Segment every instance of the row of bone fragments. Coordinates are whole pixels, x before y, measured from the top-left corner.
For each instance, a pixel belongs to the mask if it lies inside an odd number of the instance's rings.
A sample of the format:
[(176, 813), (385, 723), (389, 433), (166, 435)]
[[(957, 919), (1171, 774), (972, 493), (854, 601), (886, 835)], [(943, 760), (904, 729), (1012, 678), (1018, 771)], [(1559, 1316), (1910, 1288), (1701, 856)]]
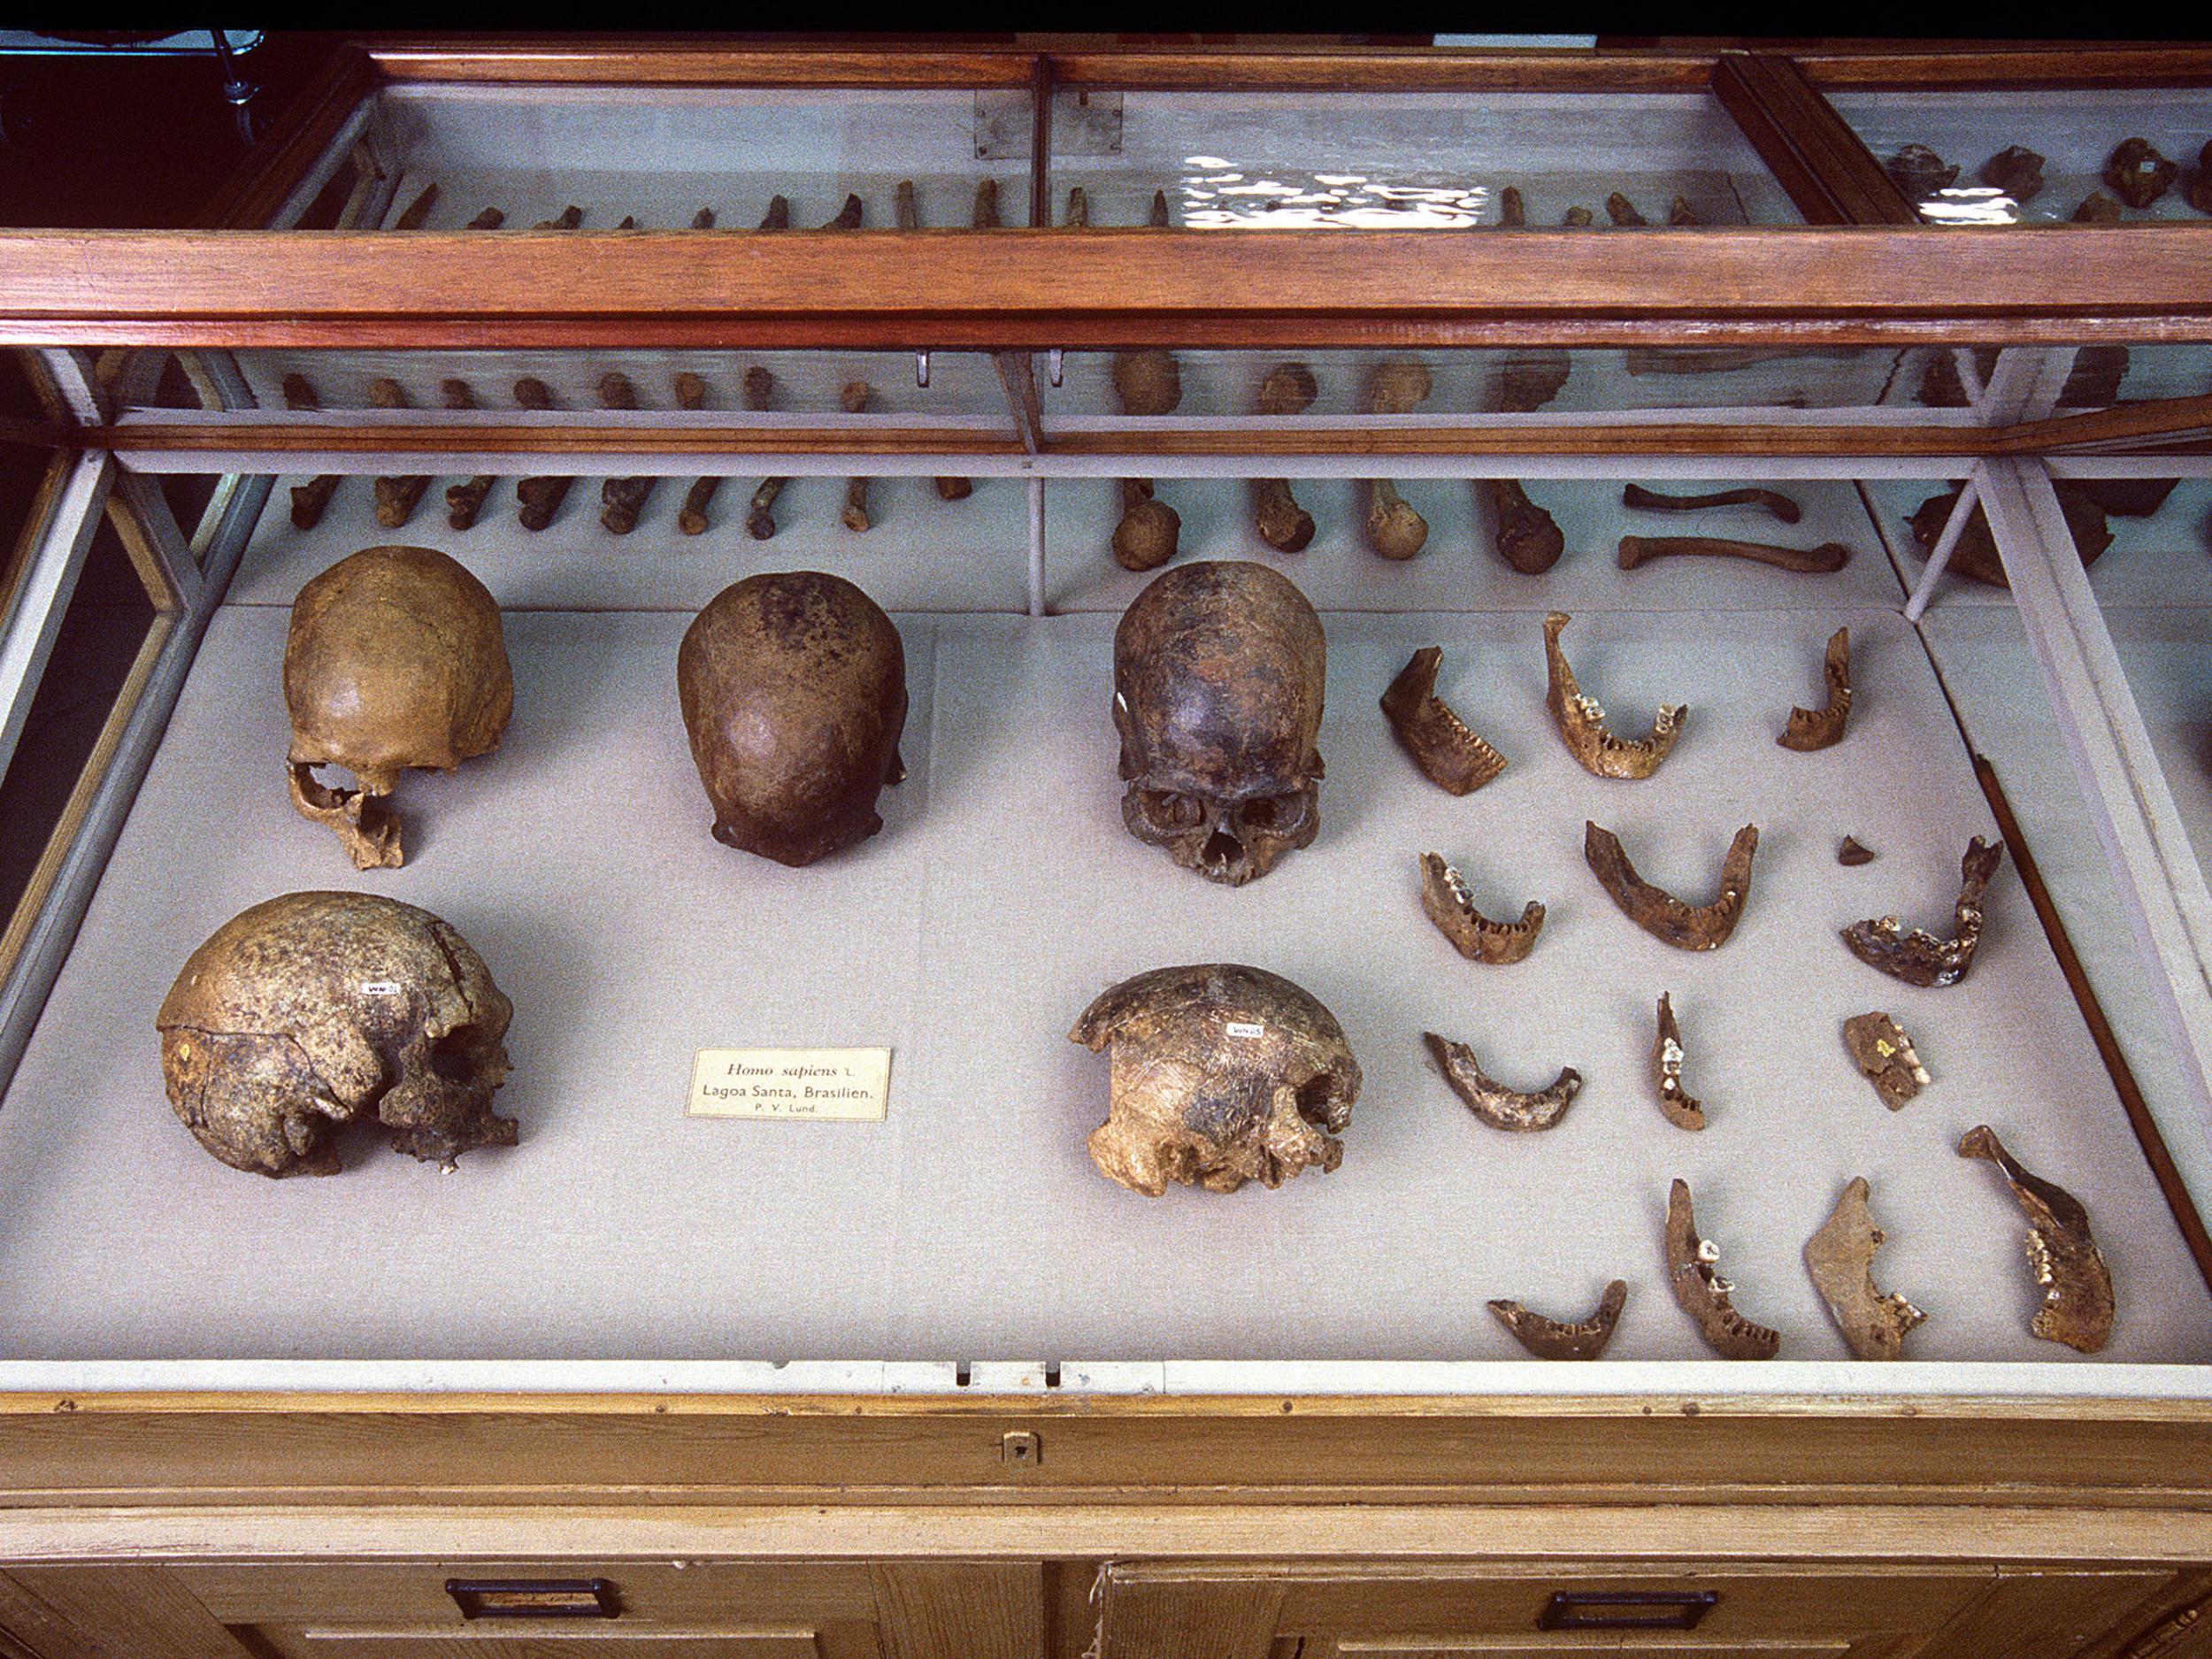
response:
[[(2141, 136), (2131, 136), (2117, 143), (2104, 160), (2100, 177), (2111, 193), (2094, 189), (2079, 203), (2070, 217), (2077, 223), (2118, 223), (2124, 208), (2147, 210), (2182, 180), (2183, 169)], [(1920, 204), (1955, 186), (1962, 170), (1927, 146), (1908, 142), (1884, 165), (1891, 177), (1910, 201)], [(1990, 157), (1976, 172), (1979, 181), (2024, 204), (2044, 189), (2045, 156), (2016, 143)], [(2212, 141), (2206, 142), (2183, 188), (2183, 198), (2196, 211), (2212, 215)]]

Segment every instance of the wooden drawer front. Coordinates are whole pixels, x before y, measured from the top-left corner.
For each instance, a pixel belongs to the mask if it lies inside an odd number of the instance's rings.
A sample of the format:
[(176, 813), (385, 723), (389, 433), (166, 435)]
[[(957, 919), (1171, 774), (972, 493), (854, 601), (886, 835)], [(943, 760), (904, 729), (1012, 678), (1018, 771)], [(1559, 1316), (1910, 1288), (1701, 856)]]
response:
[(1655, 1636), (1641, 1640), (1614, 1634), (1593, 1633), (1567, 1644), (1558, 1633), (1540, 1636), (1476, 1639), (1464, 1646), (1338, 1643), (1335, 1653), (1376, 1659), (1572, 1659), (1601, 1656), (1605, 1659), (1841, 1659), (1850, 1652), (1849, 1643), (1839, 1641), (1805, 1642), (1747, 1640), (1717, 1645), (1695, 1636)]
[(606, 1629), (568, 1631), (526, 1629), (423, 1632), (326, 1629), (292, 1630), (264, 1626), (257, 1632), (265, 1644), (287, 1659), (843, 1659), (877, 1652), (872, 1632), (856, 1626), (826, 1642), (814, 1630), (753, 1630)]

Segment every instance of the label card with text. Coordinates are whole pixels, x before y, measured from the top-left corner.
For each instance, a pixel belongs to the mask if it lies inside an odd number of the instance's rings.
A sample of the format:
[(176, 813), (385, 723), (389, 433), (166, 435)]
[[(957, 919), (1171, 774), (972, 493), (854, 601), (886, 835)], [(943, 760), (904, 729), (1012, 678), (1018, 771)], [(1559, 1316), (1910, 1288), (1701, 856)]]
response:
[(833, 1049), (702, 1049), (695, 1053), (687, 1115), (726, 1118), (880, 1122), (886, 1119), (891, 1051), (887, 1047)]

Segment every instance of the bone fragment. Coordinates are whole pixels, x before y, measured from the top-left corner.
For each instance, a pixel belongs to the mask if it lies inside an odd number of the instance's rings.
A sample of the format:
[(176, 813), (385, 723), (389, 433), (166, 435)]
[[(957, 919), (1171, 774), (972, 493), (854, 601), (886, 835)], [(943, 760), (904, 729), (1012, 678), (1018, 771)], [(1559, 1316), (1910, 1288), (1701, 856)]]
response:
[(1512, 1299), (1492, 1299), (1486, 1305), (1525, 1348), (1540, 1358), (1563, 1360), (1594, 1360), (1601, 1355), (1624, 1308), (1627, 1288), (1624, 1281), (1617, 1279), (1608, 1285), (1594, 1314), (1580, 1322), (1563, 1323), (1536, 1313)]
[(1848, 1018), (1841, 1027), (1845, 1047), (1861, 1071), (1870, 1080), (1883, 1103), (1893, 1111), (1899, 1110), (1932, 1080), (1905, 1032), (1887, 1012), (1874, 1011)]
[[(374, 516), (376, 523), (382, 528), (398, 528), (408, 523), (433, 479), (426, 475), (378, 476), (373, 481)], [(368, 390), (371, 403), (378, 409), (403, 410), (410, 406), (401, 388), (391, 379), (380, 377), (370, 380)]]
[(1829, 748), (1842, 740), (1854, 698), (1850, 680), (1847, 626), (1837, 629), (1828, 641), (1824, 657), (1824, 674), (1829, 695), (1824, 708), (1816, 710), (1793, 706), (1777, 741), (1779, 745), (1797, 751), (1814, 751)]
[(820, 227), (826, 230), (851, 229), (859, 227), (863, 222), (864, 208), (862, 199), (856, 194), (849, 193), (839, 212)]
[(2170, 189), (2179, 175), (2179, 167), (2144, 138), (2134, 135), (2123, 141), (2108, 156), (2102, 173), (2103, 180), (2128, 206), (2140, 210), (2150, 206)]
[(1508, 763), (1494, 748), (1470, 729), (1432, 689), (1440, 664), (1441, 648), (1432, 646), (1417, 649), (1380, 698), (1380, 706), (1397, 740), (1426, 777), (1451, 795), (1466, 795), (1501, 774)]
[(579, 227), (582, 222), (583, 211), (580, 207), (572, 204), (565, 208), (557, 217), (535, 223), (532, 228), (537, 230), (572, 230)]
[(1841, 930), (1845, 943), (1862, 961), (1901, 980), (1920, 987), (1950, 986), (1963, 979), (1971, 968), (1984, 926), (1983, 896), (2002, 857), (2003, 842), (1988, 843), (1978, 836), (1971, 839), (1961, 864), (1961, 888), (1955, 904), (1955, 933), (1944, 940), (1919, 929), (1903, 934), (1894, 916), (1859, 921)]
[(1686, 1131), (1702, 1131), (1707, 1122), (1701, 1102), (1687, 1092), (1680, 1078), (1685, 1054), (1670, 994), (1663, 993), (1658, 1000), (1655, 1034), (1650, 1055), (1651, 1075), (1661, 1111), (1673, 1125)]
[(1594, 215), (1586, 206), (1574, 205), (1567, 209), (1562, 219), (1562, 227), (1590, 227), (1594, 223)]
[(1564, 551), (1563, 534), (1550, 513), (1532, 502), (1518, 481), (1507, 479), (1493, 479), (1487, 481), (1497, 524), (1495, 544), (1499, 555), (1514, 569), (1526, 574), (1540, 574), (1555, 565)]
[(1465, 959), (1493, 964), (1509, 964), (1526, 958), (1540, 933), (1548, 911), (1540, 902), (1529, 902), (1517, 922), (1494, 923), (1478, 913), (1461, 872), (1435, 853), (1425, 853), (1420, 860), (1423, 873), (1422, 901), (1425, 914)]
[(1595, 699), (1584, 695), (1560, 644), (1560, 635), (1571, 618), (1567, 613), (1549, 612), (1544, 622), (1548, 680), (1547, 701), (1567, 749), (1586, 769), (1598, 777), (1632, 780), (1649, 778), (1660, 766), (1678, 740), (1687, 711), (1685, 705), (1659, 705), (1647, 737), (1632, 741), (1617, 737), (1607, 729), (1605, 710)]
[[(1313, 519), (1295, 501), (1288, 480), (1278, 478), (1255, 480), (1253, 489), (1256, 526), (1263, 540), (1280, 552), (1298, 552), (1309, 546), (1316, 529)], [(1302, 363), (1287, 362), (1275, 365), (1263, 379), (1256, 398), (1255, 412), (1264, 415), (1295, 415), (1310, 408), (1318, 391), (1311, 369)]]
[(1852, 556), (1846, 545), (1831, 541), (1809, 549), (1722, 538), (1623, 536), (1619, 542), (1617, 563), (1622, 570), (1632, 570), (1655, 558), (1680, 556), (1723, 557), (1746, 559), (1797, 573), (1824, 573), (1841, 570)]
[(1871, 862), (1877, 856), (1873, 851), (1857, 841), (1855, 837), (1847, 834), (1839, 843), (1837, 853), (1837, 860), (1839, 864), (1848, 867), (1857, 867)]
[(997, 181), (987, 178), (977, 184), (972, 217), (972, 227), (978, 229), (995, 229), (1002, 227), (999, 204)]
[(1945, 163), (1934, 150), (1920, 143), (1907, 143), (1884, 165), (1888, 173), (1909, 201), (1916, 204), (1955, 184), (1960, 170), (1957, 165)]
[[(495, 481), (494, 475), (479, 474), (464, 482), (448, 486), (445, 494), (450, 528), (465, 531), (472, 526)], [(449, 377), (442, 382), (442, 405), (449, 410), (471, 410), (478, 406), (472, 389), (465, 380)]]
[(2031, 1225), (2025, 1246), (2037, 1284), (2045, 1291), (2042, 1303), (2030, 1323), (2032, 1334), (2088, 1353), (2099, 1352), (2108, 1343), (2116, 1312), (2110, 1272), (2093, 1236), (2085, 1210), (2073, 1196), (2055, 1184), (2035, 1177), (2011, 1157), (1989, 1126), (1978, 1125), (1969, 1131), (1957, 1146), (1961, 1156), (1988, 1160), (2001, 1169)]
[[(1425, 541), (1429, 527), (1425, 518), (1398, 495), (1394, 484), (1386, 480), (1370, 480), (1366, 527), (1370, 548), (1384, 557), (1399, 561), (1413, 558)], [(1371, 413), (1390, 415), (1409, 413), (1429, 396), (1433, 382), (1426, 365), (1416, 360), (1398, 360), (1379, 365), (1370, 380), (1368, 405)]]
[(1760, 839), (1756, 826), (1746, 825), (1737, 832), (1723, 861), (1718, 896), (1708, 905), (1692, 906), (1640, 879), (1612, 833), (1586, 819), (1586, 860), (1601, 884), (1622, 910), (1653, 936), (1685, 950), (1710, 950), (1727, 941), (1738, 924), (1749, 895), (1753, 862)]
[(1808, 1241), (1802, 1253), (1808, 1271), (1855, 1356), (1867, 1360), (1895, 1360), (1901, 1356), (1903, 1339), (1927, 1317), (1902, 1296), (1881, 1292), (1870, 1277), (1871, 1260), (1886, 1236), (1872, 1221), (1868, 1210), (1869, 1183), (1863, 1176), (1847, 1181), (1830, 1217)]
[[(764, 480), (749, 500), (747, 529), (756, 540), (767, 540), (775, 534), (776, 525), (772, 512), (774, 502), (788, 480), (787, 477)], [(741, 384), (745, 408), (756, 412), (767, 411), (774, 396), (775, 382), (772, 372), (757, 364), (748, 368)]]
[(634, 215), (626, 215), (615, 228), (619, 231), (635, 230), (639, 227)]
[(500, 228), (504, 223), (504, 211), (495, 207), (487, 207), (469, 221), (465, 228), (475, 230), (489, 230)]
[[(605, 479), (602, 484), (601, 523), (611, 534), (627, 534), (633, 531), (657, 480), (649, 475)], [(633, 411), (639, 408), (634, 386), (626, 374), (611, 371), (602, 377), (598, 388), (602, 407), (612, 411)]]
[(1540, 1132), (1558, 1124), (1581, 1087), (1582, 1077), (1573, 1067), (1563, 1067), (1553, 1083), (1541, 1090), (1528, 1094), (1508, 1089), (1482, 1072), (1469, 1045), (1449, 1041), (1433, 1033), (1424, 1033), (1424, 1041), (1453, 1090), (1479, 1118), (1495, 1128), (1510, 1132)]
[[(872, 521), (868, 510), (869, 480), (862, 475), (848, 479), (844, 504), (840, 511), (841, 521), (849, 531), (862, 533), (871, 528)], [(846, 384), (841, 392), (840, 407), (846, 414), (857, 414), (864, 410), (873, 396), (872, 388), (866, 381), (856, 380)]]
[(1755, 488), (1736, 488), (1699, 495), (1679, 495), (1664, 494), (1632, 483), (1624, 488), (1623, 503), (1628, 507), (1647, 511), (1678, 512), (1746, 505), (1764, 509), (1783, 524), (1796, 524), (1801, 517), (1801, 508), (1793, 499), (1780, 492)]
[[(312, 530), (319, 523), (340, 480), (339, 475), (326, 474), (313, 476), (306, 484), (290, 487), (290, 519), (296, 530)], [(287, 407), (295, 411), (314, 411), (322, 408), (318, 396), (303, 375), (294, 372), (283, 377), (282, 388)]]
[(1532, 412), (1553, 401), (1571, 376), (1571, 360), (1564, 350), (1530, 349), (1518, 351), (1503, 359), (1493, 396), (1494, 406), (1499, 412)]
[(1065, 212), (1062, 223), (1064, 227), (1087, 227), (1090, 221), (1087, 193), (1083, 187), (1076, 186), (1070, 188)]
[[(574, 480), (565, 477), (526, 477), (518, 480), (518, 522), (524, 529), (539, 533), (549, 526)], [(518, 406), (536, 412), (555, 408), (549, 388), (535, 376), (518, 379), (513, 391)]]
[(915, 187), (911, 180), (902, 180), (895, 186), (895, 219), (897, 228), (903, 230), (913, 230), (918, 227), (918, 220)]
[(1614, 225), (1617, 227), (1645, 227), (1649, 223), (1624, 195), (1617, 191), (1609, 195), (1605, 203), (1606, 209)]
[[(709, 526), (708, 509), (721, 483), (720, 477), (708, 476), (696, 479), (690, 486), (678, 516), (678, 528), (683, 535), (703, 534)], [(680, 408), (695, 411), (704, 406), (705, 383), (698, 374), (687, 371), (675, 376), (674, 389)]]
[(2121, 222), (2123, 218), (2121, 204), (2101, 190), (2094, 190), (2084, 197), (2071, 216), (2071, 223), (2116, 224)]
[(1156, 499), (1150, 480), (1124, 479), (1119, 483), (1124, 511), (1112, 535), (1112, 549), (1117, 562), (1128, 570), (1140, 572), (1153, 569), (1171, 559), (1177, 550), (1180, 518), (1169, 504)]
[(2042, 169), (2047, 157), (2023, 146), (2013, 145), (1993, 156), (1982, 165), (1978, 175), (1982, 182), (2003, 191), (2022, 204), (2041, 191), (2044, 182)]
[(1150, 204), (1147, 224), (1148, 228), (1165, 228), (1171, 227), (1170, 211), (1165, 195), (1164, 190), (1156, 189)]
[(1501, 191), (1498, 226), (1505, 227), (1525, 227), (1526, 223), (1525, 209), (1522, 195), (1516, 187), (1507, 186)]
[(1688, 227), (1699, 225), (1702, 222), (1685, 196), (1676, 195), (1670, 205), (1668, 222), (1672, 227)]
[(389, 228), (396, 231), (411, 231), (421, 228), (440, 195), (440, 186), (434, 180), (426, 186), (393, 222)]
[(1671, 1182), (1664, 1240), (1670, 1282), (1677, 1301), (1709, 1346), (1725, 1359), (1765, 1359), (1773, 1357), (1778, 1348), (1778, 1333), (1747, 1319), (1732, 1304), (1733, 1286), (1717, 1272), (1718, 1248), (1697, 1233), (1689, 1187), (1678, 1178)]
[(789, 204), (787, 197), (780, 193), (772, 196), (770, 203), (758, 227), (761, 230), (783, 230), (789, 227)]

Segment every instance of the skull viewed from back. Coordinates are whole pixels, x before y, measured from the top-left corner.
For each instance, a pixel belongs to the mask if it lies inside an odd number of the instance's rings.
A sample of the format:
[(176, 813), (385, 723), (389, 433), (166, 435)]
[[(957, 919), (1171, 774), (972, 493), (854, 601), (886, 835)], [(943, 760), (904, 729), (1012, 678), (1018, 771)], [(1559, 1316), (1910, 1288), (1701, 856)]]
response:
[(1323, 715), (1325, 647), (1320, 618), (1297, 587), (1272, 570), (1257, 563), (1200, 561), (1172, 569), (1149, 583), (1125, 611), (1116, 634), (1114, 718), (1120, 735), (1125, 825), (1138, 840), (1166, 849), (1175, 863), (1224, 885), (1240, 885), (1269, 872), (1286, 852), (1310, 845), (1318, 828), (1317, 790), (1324, 765), (1315, 745)]

